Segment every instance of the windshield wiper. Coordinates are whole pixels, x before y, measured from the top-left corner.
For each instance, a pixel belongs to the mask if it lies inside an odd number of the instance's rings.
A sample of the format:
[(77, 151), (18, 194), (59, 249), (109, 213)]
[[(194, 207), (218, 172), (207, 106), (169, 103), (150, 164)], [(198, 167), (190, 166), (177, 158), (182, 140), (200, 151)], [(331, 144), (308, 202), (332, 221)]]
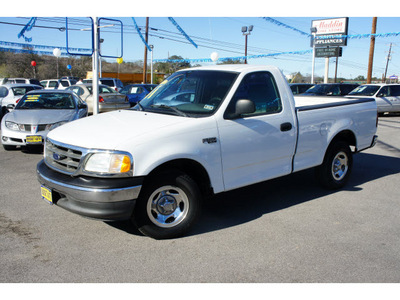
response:
[(168, 109), (173, 111), (177, 113), (177, 114), (181, 116), (188, 117), (188, 115), (184, 112), (180, 110), (175, 107), (166, 105), (164, 104), (156, 105), (152, 104), (154, 105), (151, 105), (151, 107), (162, 108)]

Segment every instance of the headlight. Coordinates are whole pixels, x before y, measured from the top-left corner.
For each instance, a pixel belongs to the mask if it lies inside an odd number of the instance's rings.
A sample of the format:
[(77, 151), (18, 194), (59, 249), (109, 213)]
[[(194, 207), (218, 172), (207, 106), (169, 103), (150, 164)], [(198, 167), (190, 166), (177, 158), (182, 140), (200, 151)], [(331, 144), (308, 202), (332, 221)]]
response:
[(86, 162), (84, 169), (89, 172), (99, 173), (106, 174), (120, 174), (125, 173), (132, 172), (133, 168), (133, 163), (130, 155), (121, 153), (115, 153), (102, 152), (98, 153), (95, 153), (90, 156)]
[(47, 127), (44, 129), (49, 131), (54, 129), (68, 122), (69, 121), (62, 121), (60, 122), (55, 123), (53, 124), (49, 124), (45, 126)]
[(18, 124), (13, 122), (7, 121), (6, 120), (5, 124), (8, 129), (16, 131), (24, 131), (24, 125), (22, 124)]

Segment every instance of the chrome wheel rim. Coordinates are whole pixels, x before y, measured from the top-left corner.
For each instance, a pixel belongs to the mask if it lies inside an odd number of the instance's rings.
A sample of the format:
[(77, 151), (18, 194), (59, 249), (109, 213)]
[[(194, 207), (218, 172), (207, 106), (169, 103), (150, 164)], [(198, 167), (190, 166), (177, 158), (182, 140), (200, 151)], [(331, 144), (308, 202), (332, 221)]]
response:
[(333, 158), (332, 169), (332, 175), (335, 180), (339, 181), (343, 179), (346, 175), (348, 171), (348, 158), (346, 153), (342, 151), (338, 153), (337, 153), (334, 159)]
[(189, 201), (187, 196), (185, 192), (181, 189), (175, 186), (168, 185), (159, 188), (152, 193), (149, 198), (147, 205), (147, 213), (150, 220), (156, 225), (160, 227), (167, 228), (173, 227), (177, 225), (183, 221), (186, 217), (189, 209)]

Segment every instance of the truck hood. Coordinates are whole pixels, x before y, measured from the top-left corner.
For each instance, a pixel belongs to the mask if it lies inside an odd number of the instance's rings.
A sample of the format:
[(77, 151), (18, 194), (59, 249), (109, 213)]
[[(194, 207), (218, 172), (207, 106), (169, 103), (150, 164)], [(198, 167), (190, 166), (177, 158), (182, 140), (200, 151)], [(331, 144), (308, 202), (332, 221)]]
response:
[(47, 110), (43, 109), (33, 110), (18, 110), (18, 109), (6, 114), (6, 120), (20, 124), (32, 124), (36, 125), (41, 124), (51, 124), (62, 121), (69, 121), (73, 119), (76, 113), (76, 110)]
[(139, 137), (152, 133), (158, 132), (163, 129), (179, 124), (180, 125), (186, 122), (190, 122), (191, 118), (187, 118), (179, 116), (159, 114), (147, 112), (130, 110), (121, 110), (101, 114), (84, 118), (61, 126), (53, 130), (48, 134), (48, 138), (67, 144), (85, 148), (115, 150), (120, 145), (133, 140), (137, 141)]

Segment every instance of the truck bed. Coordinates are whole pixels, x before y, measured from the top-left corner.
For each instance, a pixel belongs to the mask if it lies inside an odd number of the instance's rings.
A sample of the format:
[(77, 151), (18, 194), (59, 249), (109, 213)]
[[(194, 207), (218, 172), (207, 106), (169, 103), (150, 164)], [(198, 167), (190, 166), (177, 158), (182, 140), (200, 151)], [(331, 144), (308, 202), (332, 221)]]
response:
[(375, 101), (373, 98), (362, 98), (364, 99), (346, 97), (346, 98), (338, 96), (339, 97), (329, 96), (294, 96), (296, 110), (302, 111), (305, 110), (322, 108), (340, 106), (366, 102)]

